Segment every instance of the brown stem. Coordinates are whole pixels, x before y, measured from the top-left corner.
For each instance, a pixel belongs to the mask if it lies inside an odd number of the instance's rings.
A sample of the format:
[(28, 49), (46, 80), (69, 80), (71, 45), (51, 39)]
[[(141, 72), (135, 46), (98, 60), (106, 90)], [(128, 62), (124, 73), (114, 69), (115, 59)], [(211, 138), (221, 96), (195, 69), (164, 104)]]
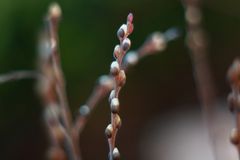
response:
[[(60, 103), (62, 116), (64, 125), (67, 129), (67, 131), (70, 131), (71, 129), (72, 120), (71, 115), (70, 109), (68, 104), (67, 95), (66, 97), (65, 83), (64, 76), (61, 67), (60, 54), (58, 48), (58, 34), (57, 36), (58, 30), (58, 22), (60, 18), (60, 15), (55, 17), (51, 11), (48, 13), (50, 14), (48, 18), (49, 27), (50, 43), (51, 41), (52, 54), (51, 52), (53, 69), (55, 75), (56, 81), (56, 87), (57, 93)], [(54, 8), (50, 8), (50, 10), (53, 9)]]
[(14, 72), (9, 73), (1, 75), (0, 76), (0, 84), (12, 81), (20, 80), (25, 79), (37, 79), (42, 76), (38, 73), (34, 71), (16, 71)]
[(196, 86), (197, 86), (198, 94), (202, 107), (203, 119), (208, 131), (212, 149), (215, 157), (215, 159), (219, 159), (220, 154), (217, 148), (217, 134), (216, 132), (217, 126), (215, 121), (217, 117), (216, 113), (217, 109), (216, 101), (217, 103), (215, 85), (214, 85), (211, 73), (207, 56), (208, 56), (207, 49), (207, 41), (206, 34), (203, 29), (201, 24), (202, 18), (202, 14), (200, 8), (200, 0), (183, 0), (183, 4), (185, 5), (185, 16), (187, 24), (187, 44), (189, 49), (191, 53), (192, 64), (194, 69), (194, 74)]
[[(123, 61), (122, 67), (125, 72), (127, 72), (129, 68), (137, 64), (139, 60), (140, 60), (146, 56), (156, 54), (162, 51), (166, 48), (167, 43), (179, 37), (180, 33), (178, 29), (174, 28), (170, 28), (170, 29), (165, 32), (166, 33), (155, 32), (150, 35), (146, 40), (142, 46), (136, 51), (131, 51), (126, 54), (126, 56)], [(114, 89), (114, 78), (110, 75), (105, 75), (100, 77), (97, 84), (91, 94), (85, 105), (81, 106), (82, 107), (88, 107), (90, 112), (95, 109), (95, 108), (100, 101), (107, 96), (108, 93), (113, 89)], [(80, 135), (85, 126), (88, 120), (89, 116), (90, 113), (86, 114), (88, 115), (78, 114), (74, 122), (74, 132), (78, 132)]]
[[(75, 145), (75, 140), (73, 135), (71, 131), (71, 116), (68, 104), (66, 95), (64, 78), (61, 66), (58, 47), (58, 38), (57, 34), (58, 30), (58, 22), (60, 18), (61, 14), (61, 10), (58, 4), (54, 4), (50, 6), (49, 13), (47, 17), (47, 27), (41, 36), (39, 48), (40, 49), (39, 64), (39, 68), (41, 72), (44, 76), (44, 79), (39, 79), (39, 92), (43, 100), (45, 108), (46, 114), (44, 117), (47, 124), (50, 136), (52, 140), (51, 145), (55, 152), (50, 152), (53, 160), (55, 156), (63, 158), (63, 156), (70, 160), (80, 160), (77, 149)], [(60, 149), (62, 154), (58, 155)]]
[(228, 101), (231, 112), (232, 112), (235, 114), (236, 124), (236, 129), (233, 129), (231, 133), (231, 142), (237, 147), (239, 154), (239, 159), (240, 157), (240, 78), (239, 80), (240, 74), (240, 60), (238, 59), (236, 59), (231, 66), (228, 71), (228, 75), (227, 77), (231, 86), (231, 88), (232, 92), (230, 93), (228, 97)]

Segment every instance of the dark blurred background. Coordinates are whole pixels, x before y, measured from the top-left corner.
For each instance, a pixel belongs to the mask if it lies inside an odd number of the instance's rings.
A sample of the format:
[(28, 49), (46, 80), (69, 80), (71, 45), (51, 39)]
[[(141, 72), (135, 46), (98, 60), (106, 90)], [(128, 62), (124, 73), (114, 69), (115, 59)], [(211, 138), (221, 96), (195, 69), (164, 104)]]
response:
[[(185, 44), (185, 28), (184, 9), (180, 1), (174, 0), (123, 0), (119, 1), (103, 0), (59, 0), (63, 13), (59, 34), (62, 64), (66, 79), (68, 96), (72, 112), (75, 113), (80, 105), (84, 104), (91, 92), (99, 75), (108, 73), (114, 47), (118, 42), (116, 32), (119, 26), (124, 23), (129, 12), (133, 12), (135, 29), (131, 36), (132, 44), (132, 49), (137, 49), (144, 41), (147, 36), (154, 31), (164, 31), (171, 27), (176, 26), (183, 30), (183, 36), (168, 44), (167, 49), (159, 54), (147, 57), (127, 73), (127, 83), (121, 93), (120, 100), (122, 105), (121, 114), (123, 125), (118, 135), (117, 142), (123, 159), (147, 159), (166, 159), (161, 157), (155, 158), (148, 157), (153, 148), (159, 153), (175, 153), (174, 147), (166, 151), (167, 146), (165, 143), (157, 150), (158, 145), (152, 144), (148, 137), (160, 137), (164, 134), (169, 134), (165, 128), (171, 127), (172, 123), (166, 121), (176, 121), (187, 114), (196, 117), (201, 117), (201, 110), (194, 81), (191, 61), (188, 50)], [(31, 80), (24, 80), (16, 82), (10, 82), (0, 86), (0, 160), (43, 160), (48, 143), (42, 120), (42, 110), (39, 99), (34, 89), (35, 81)], [(36, 68), (36, 60), (37, 54), (36, 45), (38, 32), (43, 24), (43, 19), (49, 4), (53, 1), (43, 0), (39, 1), (35, 0), (0, 0), (0, 74), (18, 70), (32, 70)], [(209, 60), (215, 83), (217, 87), (219, 100), (224, 109), (226, 106), (226, 97), (230, 90), (225, 77), (228, 67), (239, 54), (240, 50), (240, 0), (205, 0), (202, 5), (203, 17), (203, 27), (207, 31), (209, 39)], [(93, 113), (81, 137), (81, 147), (84, 160), (107, 159), (108, 147), (104, 131), (110, 119), (110, 115), (107, 99), (104, 99)], [(186, 128), (188, 123), (181, 123), (178, 128)], [(178, 129), (168, 131), (174, 132), (178, 133)], [(173, 143), (171, 138), (166, 144)], [(191, 125), (187, 128), (192, 131)], [(193, 125), (199, 129), (198, 125)], [(160, 149), (165, 146), (165, 150)], [(158, 128), (162, 128), (159, 132)], [(174, 158), (167, 159), (174, 160)]]

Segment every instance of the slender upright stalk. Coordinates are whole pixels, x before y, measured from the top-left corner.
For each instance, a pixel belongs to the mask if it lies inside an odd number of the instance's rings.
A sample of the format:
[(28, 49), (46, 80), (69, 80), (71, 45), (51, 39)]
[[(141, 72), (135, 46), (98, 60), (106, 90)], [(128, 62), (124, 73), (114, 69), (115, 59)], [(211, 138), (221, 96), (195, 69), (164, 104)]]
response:
[(123, 24), (119, 29), (117, 32), (118, 39), (119, 37), (120, 44), (115, 46), (114, 53), (114, 57), (117, 61), (113, 61), (110, 68), (110, 72), (114, 79), (115, 84), (113, 89), (109, 97), (109, 101), (111, 110), (111, 124), (108, 125), (105, 131), (105, 133), (108, 139), (109, 149), (110, 150), (109, 155), (109, 160), (119, 160), (120, 158), (120, 154), (118, 149), (115, 145), (117, 132), (121, 125), (121, 120), (119, 114), (119, 104), (120, 106), (119, 99), (119, 94), (121, 89), (124, 85), (126, 81), (126, 76), (124, 71), (123, 68), (122, 62), (124, 57), (126, 53), (129, 49), (131, 45), (131, 42), (129, 38), (128, 40), (128, 36), (132, 33), (133, 29), (133, 25), (132, 23), (133, 19), (133, 15), (130, 13), (127, 18), (127, 24)]
[(71, 129), (72, 121), (70, 109), (68, 104), (67, 95), (66, 97), (65, 83), (64, 76), (61, 68), (61, 64), (59, 51), (58, 40), (58, 23), (61, 17), (61, 9), (59, 5), (55, 3), (50, 6), (49, 11), (47, 18), (47, 22), (50, 39), (51, 53), (53, 69), (53, 73), (55, 74), (56, 82), (56, 89), (61, 108), (62, 116), (64, 125), (67, 129), (69, 132)]
[(237, 148), (239, 153), (239, 159), (240, 157), (240, 136), (240, 77), (240, 60), (238, 59), (236, 59), (231, 66), (228, 71), (228, 78), (231, 88), (232, 92), (229, 94), (228, 99), (229, 106), (231, 111), (235, 114), (236, 118), (236, 128), (235, 128), (232, 130), (230, 138), (231, 138), (231, 142), (236, 145)]
[(209, 133), (212, 149), (216, 160), (219, 159), (220, 152), (217, 151), (217, 144), (216, 146), (217, 138), (216, 128), (217, 126), (215, 121), (216, 119), (216, 107), (216, 101), (217, 103), (215, 86), (213, 82), (208, 60), (207, 55), (208, 57), (207, 48), (207, 42), (206, 34), (202, 26), (202, 13), (200, 7), (201, 0), (182, 0), (185, 7), (185, 17), (187, 25), (187, 44), (190, 51), (190, 55), (192, 60), (192, 64), (194, 69), (194, 73), (196, 85), (198, 90), (198, 95), (202, 106), (202, 110), (204, 121)]
[(50, 138), (50, 144), (51, 146), (49, 150), (48, 159), (55, 160), (55, 159), (66, 160), (64, 159), (73, 160), (80, 160), (75, 143), (71, 130), (71, 116), (68, 106), (65, 89), (65, 85), (62, 71), (60, 65), (60, 61), (58, 47), (58, 39), (57, 34), (58, 22), (60, 18), (61, 14), (61, 8), (55, 3), (50, 6), (48, 15), (47, 16), (47, 26), (42, 34), (41, 34), (39, 46), (39, 64), (38, 62), (40, 72), (43, 76), (39, 78), (38, 85), (38, 92), (42, 98), (44, 109), (44, 118)]
[[(124, 71), (127, 72), (130, 67), (137, 65), (140, 60), (146, 56), (156, 54), (164, 50), (169, 42), (173, 40), (174, 40), (180, 36), (180, 32), (178, 29), (174, 28), (170, 28), (170, 29), (163, 33), (159, 32), (155, 32), (148, 36), (146, 40), (142, 46), (138, 49), (135, 51), (131, 51), (127, 52), (126, 56), (124, 57), (122, 66)], [(98, 103), (110, 93), (110, 91), (114, 89), (114, 78), (113, 76), (109, 74), (110, 75), (103, 75), (98, 78), (98, 81), (86, 103), (79, 108), (79, 113), (77, 116), (75, 121), (73, 130), (79, 140), (79, 137), (85, 126), (88, 120), (88, 118), (92, 110), (94, 110)]]

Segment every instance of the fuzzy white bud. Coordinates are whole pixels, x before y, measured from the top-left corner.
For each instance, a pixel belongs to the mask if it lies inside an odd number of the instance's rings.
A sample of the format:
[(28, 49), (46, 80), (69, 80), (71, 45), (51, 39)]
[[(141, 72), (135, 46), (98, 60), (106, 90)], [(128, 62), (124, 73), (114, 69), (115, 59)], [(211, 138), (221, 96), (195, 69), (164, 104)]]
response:
[(117, 129), (121, 129), (120, 128), (122, 124), (122, 122), (120, 116), (117, 114), (115, 114), (115, 124)]
[(111, 63), (110, 70), (111, 75), (115, 76), (119, 74), (120, 70), (120, 69), (119, 65), (117, 61), (115, 61)]
[(112, 156), (113, 154), (113, 160), (120, 160), (120, 153), (118, 149), (118, 148), (115, 147), (113, 150)]
[(111, 90), (114, 86), (114, 81), (111, 77), (107, 75), (102, 75), (104, 76), (99, 77), (98, 82), (101, 86), (103, 86), (109, 90)]
[(58, 3), (52, 3), (49, 8), (49, 14), (51, 18), (60, 18), (62, 14), (62, 11)]
[(120, 105), (119, 100), (118, 98), (113, 98), (111, 101), (110, 108), (111, 106), (111, 112), (115, 114), (119, 112), (119, 103)]
[(86, 105), (84, 105), (79, 108), (79, 112), (82, 116), (86, 116), (90, 114), (90, 108)]
[(159, 32), (154, 32), (156, 33), (153, 33), (151, 38), (151, 42), (153, 46), (153, 50), (157, 51), (161, 51), (165, 49), (167, 44), (166, 45), (166, 41), (163, 34)]
[(124, 52), (125, 51), (126, 53), (127, 49), (128, 51), (131, 45), (131, 42), (129, 38), (125, 38), (122, 43), (122, 46), (121, 46)]
[(138, 62), (139, 58), (136, 52), (132, 51), (131, 51), (127, 53), (124, 60), (125, 65), (136, 65)]
[(120, 40), (124, 38), (127, 33), (127, 30), (128, 28), (126, 24), (123, 24), (119, 29), (117, 32), (117, 35)]
[(111, 101), (115, 96), (115, 90), (113, 90), (110, 92), (109, 99), (109, 103), (111, 103)]
[(113, 55), (115, 59), (119, 59), (117, 58), (120, 57), (121, 52), (120, 45), (116, 45), (114, 49), (114, 51)]
[(109, 138), (113, 137), (112, 136), (113, 128), (111, 124), (110, 124), (106, 127), (105, 131), (105, 135)]

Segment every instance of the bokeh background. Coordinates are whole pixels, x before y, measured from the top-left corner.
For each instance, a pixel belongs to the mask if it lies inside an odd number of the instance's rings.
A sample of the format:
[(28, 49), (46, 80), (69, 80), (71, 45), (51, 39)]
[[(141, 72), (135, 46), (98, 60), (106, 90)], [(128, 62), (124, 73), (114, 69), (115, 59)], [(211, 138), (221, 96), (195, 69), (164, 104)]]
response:
[[(76, 112), (78, 107), (86, 101), (92, 90), (98, 77), (103, 74), (107, 74), (112, 57), (113, 47), (118, 43), (116, 32), (119, 26), (124, 23), (128, 13), (132, 12), (135, 17), (134, 21), (135, 29), (131, 36), (132, 44), (132, 49), (137, 49), (144, 41), (147, 35), (155, 31), (164, 31), (173, 26), (179, 27), (183, 32), (182, 36), (168, 45), (167, 49), (159, 54), (145, 58), (127, 74), (127, 83), (121, 93), (121, 116), (124, 124), (119, 132), (117, 142), (123, 159), (157, 160), (161, 159), (166, 160), (185, 159), (211, 159), (211, 153), (205, 133), (201, 134), (201, 110), (194, 81), (191, 61), (188, 50), (185, 44), (185, 28), (184, 9), (180, 1), (176, 0), (123, 0), (119, 1), (103, 0), (59, 0), (63, 13), (59, 34), (62, 64), (66, 79), (68, 96), (72, 112)], [(16, 82), (10, 82), (0, 86), (0, 160), (43, 160), (48, 143), (42, 120), (42, 110), (39, 99), (34, 89), (35, 81), (31, 80), (24, 80)], [(36, 66), (37, 51), (36, 46), (38, 32), (42, 25), (48, 6), (53, 1), (43, 0), (39, 1), (35, 0), (0, 0), (0, 74), (18, 70), (34, 70)], [(234, 120), (227, 109), (226, 97), (230, 90), (225, 77), (228, 67), (240, 52), (240, 0), (205, 0), (202, 5), (203, 17), (203, 27), (207, 31), (209, 39), (209, 57), (210, 65), (218, 92), (219, 106), (223, 107), (223, 121), (227, 117), (230, 125), (221, 128), (228, 133), (233, 125)], [(81, 145), (84, 160), (107, 159), (108, 147), (104, 131), (110, 119), (107, 99), (104, 99), (93, 113), (81, 137)], [(222, 140), (228, 142), (228, 135)], [(179, 148), (187, 148), (184, 150), (179, 152)], [(230, 152), (234, 158), (235, 151)], [(185, 157), (174, 156), (179, 154)]]

